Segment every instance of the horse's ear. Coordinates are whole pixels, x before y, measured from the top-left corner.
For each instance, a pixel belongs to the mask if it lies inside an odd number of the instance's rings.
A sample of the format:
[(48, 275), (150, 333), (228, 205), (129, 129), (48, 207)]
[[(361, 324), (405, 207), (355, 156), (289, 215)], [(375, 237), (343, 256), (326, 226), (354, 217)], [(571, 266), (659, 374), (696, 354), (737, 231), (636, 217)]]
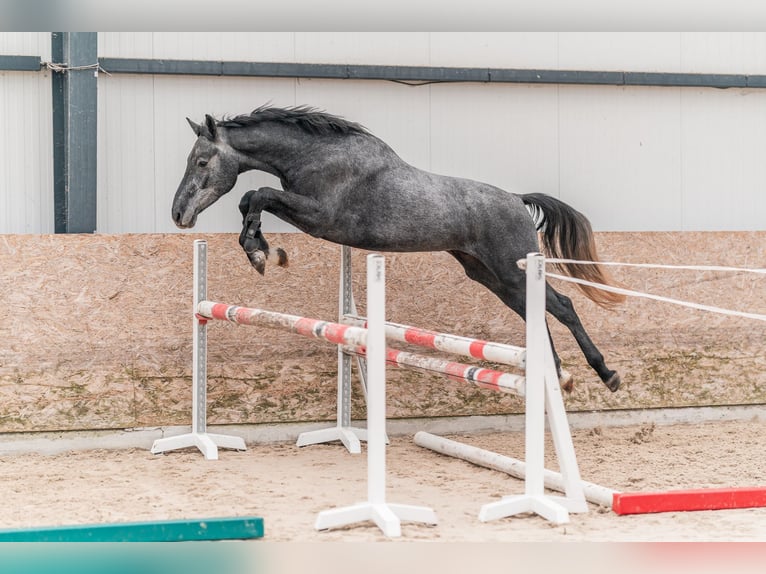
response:
[(200, 136), (202, 131), (202, 127), (191, 120), (187, 117), (186, 119), (189, 124), (194, 132), (198, 137)]
[(207, 131), (209, 135), (209, 139), (215, 140), (217, 136), (217, 131), (216, 122), (214, 118), (206, 113), (205, 119)]

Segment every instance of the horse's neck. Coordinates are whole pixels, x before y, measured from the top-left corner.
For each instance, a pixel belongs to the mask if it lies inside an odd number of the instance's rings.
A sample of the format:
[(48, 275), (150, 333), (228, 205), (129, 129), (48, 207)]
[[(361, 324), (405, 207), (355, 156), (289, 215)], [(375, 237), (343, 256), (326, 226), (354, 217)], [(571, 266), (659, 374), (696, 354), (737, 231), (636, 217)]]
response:
[(243, 161), (247, 162), (247, 169), (254, 169), (269, 172), (283, 179), (297, 167), (307, 162), (307, 152), (311, 147), (315, 147), (317, 136), (298, 132), (281, 126), (270, 126), (256, 126), (250, 129), (241, 129), (233, 130), (228, 134), (229, 144), (243, 156)]

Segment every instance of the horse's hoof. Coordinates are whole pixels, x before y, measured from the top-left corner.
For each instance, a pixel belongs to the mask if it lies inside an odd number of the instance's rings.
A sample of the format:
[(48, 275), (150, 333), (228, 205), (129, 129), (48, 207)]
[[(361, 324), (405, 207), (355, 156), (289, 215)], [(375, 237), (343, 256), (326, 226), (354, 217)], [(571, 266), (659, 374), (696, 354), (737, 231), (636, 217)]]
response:
[(621, 380), (620, 375), (616, 372), (612, 373), (614, 374), (604, 383), (611, 392), (616, 392), (619, 388), (621, 384)]
[(572, 374), (562, 369), (559, 374), (559, 382), (562, 389), (568, 393), (572, 392), (574, 388), (574, 379)]
[(287, 253), (281, 248), (276, 248), (277, 258), (277, 265), (281, 267), (288, 267), (289, 263)]
[(258, 250), (251, 252), (247, 252), (248, 260), (249, 258), (251, 264), (256, 270), (259, 274), (264, 275), (267, 256), (263, 251)]

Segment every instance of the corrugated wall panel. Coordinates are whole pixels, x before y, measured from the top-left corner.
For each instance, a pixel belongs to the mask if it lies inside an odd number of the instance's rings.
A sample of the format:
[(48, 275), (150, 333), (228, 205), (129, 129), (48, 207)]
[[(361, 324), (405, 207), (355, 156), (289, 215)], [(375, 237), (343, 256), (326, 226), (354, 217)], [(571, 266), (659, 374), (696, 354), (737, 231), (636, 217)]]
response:
[(0, 134), (0, 216), (0, 233), (53, 233), (53, 184), (51, 117), (51, 89), (49, 72), (40, 73), (0, 72), (0, 115), (3, 119)]
[(0, 35), (0, 54), (15, 55), (40, 56), (43, 61), (49, 61), (51, 53), (51, 32), (2, 32)]
[(647, 231), (681, 229), (681, 162), (679, 88), (644, 88), (561, 86), (560, 91), (560, 198), (586, 213), (596, 229), (603, 231)]
[(436, 172), (478, 180), (518, 193), (543, 192), (557, 195), (559, 183), (558, 93), (555, 86), (496, 85), (483, 86), (480, 90), (471, 85), (445, 85), (431, 86), (431, 113), (432, 169)]
[(558, 45), (557, 49), (558, 59), (557, 66), (562, 69), (581, 70), (634, 71), (653, 72), (679, 72), (681, 57), (681, 37), (679, 33), (669, 32), (601, 32), (597, 33), (577, 32), (558, 33)]
[[(483, 180), (511, 190), (549, 192), (575, 204), (592, 218), (596, 230), (761, 230), (766, 219), (762, 134), (766, 125), (766, 91), (761, 90), (544, 85), (440, 84), (412, 87), (390, 82), (201, 77), (99, 75), (99, 154), (98, 227), (100, 232), (175, 231), (168, 212), (194, 138), (183, 117), (201, 121), (205, 113), (220, 115), (245, 113), (266, 102), (281, 105), (310, 104), (363, 123), (392, 146), (406, 160), (424, 169)], [(766, 33), (333, 33), (295, 32), (251, 33), (109, 33), (99, 34), (99, 55), (117, 57), (493, 67), (753, 74), (766, 74)], [(50, 232), (53, 222), (49, 72), (1, 72), (0, 77), (0, 111), (7, 121), (0, 135), (0, 151), (6, 160), (0, 165), (0, 232)], [(264, 185), (279, 185), (271, 175), (251, 173), (243, 175), (233, 191), (201, 217), (197, 231), (238, 231), (236, 204), (244, 191)], [(0, 53), (50, 56), (50, 33), (0, 33)], [(267, 217), (266, 228), (278, 230), (290, 228)]]
[(761, 32), (696, 32), (681, 34), (681, 67), (680, 71), (698, 73), (760, 74), (766, 74), (766, 35)]
[(548, 33), (537, 33), (533, 32), (509, 34), (505, 33), (463, 32), (435, 32), (430, 34), (431, 54), (431, 65), (438, 66), (556, 69), (557, 65), (557, 34), (552, 32)]
[(155, 187), (155, 172), (157, 168), (155, 160), (154, 107), (154, 79), (149, 76), (129, 76), (103, 78), (99, 81), (98, 154), (98, 185), (97, 200), (98, 218), (97, 231), (102, 232), (157, 232), (153, 214), (158, 191)]
[(766, 92), (747, 90), (707, 91), (689, 90), (682, 93), (681, 134), (682, 208), (684, 230), (763, 230), (766, 226), (766, 195), (764, 188), (766, 169), (763, 159), (766, 155)]
[(295, 55), (296, 61), (314, 63), (367, 64), (425, 66), (429, 64), (429, 33), (385, 32), (364, 33), (358, 32), (303, 32), (296, 33), (295, 44), (296, 48)]

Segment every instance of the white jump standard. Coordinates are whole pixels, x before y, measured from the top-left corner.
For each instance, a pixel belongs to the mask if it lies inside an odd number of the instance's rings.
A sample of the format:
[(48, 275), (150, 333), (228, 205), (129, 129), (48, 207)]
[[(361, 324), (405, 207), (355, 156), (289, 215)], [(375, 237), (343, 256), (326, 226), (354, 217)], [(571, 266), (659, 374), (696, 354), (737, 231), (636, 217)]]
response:
[(433, 510), (423, 507), (386, 503), (385, 490), (386, 486), (385, 479), (386, 465), (385, 461), (386, 423), (385, 363), (386, 359), (385, 314), (385, 259), (378, 255), (369, 255), (367, 261), (367, 298), (368, 320), (366, 347), (367, 365), (367, 389), (368, 501), (351, 506), (319, 512), (315, 526), (317, 531), (371, 520), (389, 537), (401, 536), (400, 520), (437, 524), (438, 520)]
[(150, 451), (155, 454), (183, 448), (194, 447), (198, 448), (208, 460), (218, 459), (218, 447), (239, 450), (246, 450), (245, 441), (239, 437), (208, 433), (206, 425), (207, 340), (206, 319), (198, 316), (198, 304), (207, 298), (207, 243), (203, 240), (194, 240), (194, 247), (193, 352), (192, 385), (192, 433), (155, 440)]

